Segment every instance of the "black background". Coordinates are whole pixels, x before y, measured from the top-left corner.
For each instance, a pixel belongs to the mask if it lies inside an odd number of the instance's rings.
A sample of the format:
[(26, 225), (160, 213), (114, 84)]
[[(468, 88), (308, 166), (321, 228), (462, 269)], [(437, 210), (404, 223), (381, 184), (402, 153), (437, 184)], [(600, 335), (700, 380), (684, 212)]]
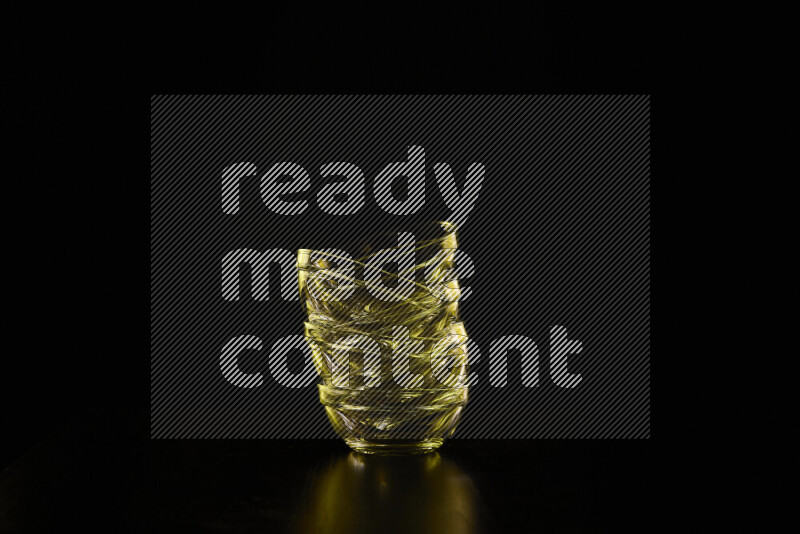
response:
[[(3, 23), (10, 40), (4, 72), (3, 127), (10, 142), (5, 146), (7, 238), (7, 347), (2, 374), (3, 434), (0, 464), (6, 466), (40, 444), (3, 476), (10, 516), (48, 531), (69, 530), (82, 521), (89, 531), (145, 531), (146, 523), (171, 524), (162, 511), (174, 504), (175, 518), (217, 496), (247, 489), (249, 477), (260, 469), (273, 474), (273, 493), (292, 476), (313, 480), (317, 463), (305, 459), (346, 452), (338, 441), (320, 442), (306, 447), (328, 447), (323, 451), (304, 451), (281, 442), (226, 443), (197, 445), (203, 450), (186, 451), (183, 444), (149, 443), (148, 287), (147, 103), (151, 94), (190, 93), (651, 93), (657, 60), (647, 14), (592, 8), (563, 7), (545, 3), (532, 8), (496, 9), (460, 5), (422, 11), (398, 6), (392, 13), (360, 12), (333, 23), (338, 7), (326, 11), (277, 9), (270, 13), (231, 12), (199, 7), (189, 14), (52, 11), (37, 13), (11, 8)], [(627, 513), (648, 514), (651, 441), (632, 442), (516, 442), (505, 444), (495, 464), (480, 464), (494, 455), (490, 446), (453, 445), (453, 457), (489, 497), (481, 506), (487, 520), (516, 531), (536, 530), (527, 513), (547, 494), (557, 502), (575, 504), (550, 520), (565, 530), (612, 530)], [(255, 471), (234, 468), (232, 478), (221, 478), (226, 466), (202, 468), (213, 460), (261, 464)], [(543, 478), (527, 477), (554, 463), (568, 465), (564, 481), (551, 470)], [(280, 507), (264, 520), (271, 525), (289, 524)], [(170, 447), (189, 464), (167, 460)], [(34, 489), (25, 492), (14, 485), (21, 479)], [(207, 494), (195, 479), (211, 480)], [(303, 490), (287, 492), (302, 502)]]

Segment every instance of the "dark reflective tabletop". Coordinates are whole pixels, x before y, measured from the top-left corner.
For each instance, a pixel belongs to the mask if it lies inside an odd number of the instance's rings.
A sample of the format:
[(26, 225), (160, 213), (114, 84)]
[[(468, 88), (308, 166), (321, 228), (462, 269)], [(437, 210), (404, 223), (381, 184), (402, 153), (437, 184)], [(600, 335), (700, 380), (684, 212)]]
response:
[(484, 441), (450, 440), (435, 454), (404, 457), (367, 456), (351, 452), (342, 442), (331, 440), (283, 441), (159, 441), (114, 437), (110, 429), (96, 428), (88, 438), (84, 429), (48, 440), (11, 466), (0, 476), (0, 532), (225, 532), (350, 533), (607, 532), (635, 530), (650, 513), (650, 441)]

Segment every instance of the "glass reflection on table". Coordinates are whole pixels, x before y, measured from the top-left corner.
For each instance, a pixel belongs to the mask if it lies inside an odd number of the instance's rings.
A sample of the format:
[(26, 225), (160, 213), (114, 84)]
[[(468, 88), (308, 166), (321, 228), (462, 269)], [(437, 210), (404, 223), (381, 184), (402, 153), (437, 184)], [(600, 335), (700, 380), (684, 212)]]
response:
[(295, 532), (321, 534), (370, 532), (370, 534), (395, 532), (473, 534), (479, 532), (478, 495), (471, 478), (453, 462), (436, 453), (415, 456), (395, 457), (371, 456), (353, 452), (335, 460), (312, 481), (308, 501), (297, 517)]

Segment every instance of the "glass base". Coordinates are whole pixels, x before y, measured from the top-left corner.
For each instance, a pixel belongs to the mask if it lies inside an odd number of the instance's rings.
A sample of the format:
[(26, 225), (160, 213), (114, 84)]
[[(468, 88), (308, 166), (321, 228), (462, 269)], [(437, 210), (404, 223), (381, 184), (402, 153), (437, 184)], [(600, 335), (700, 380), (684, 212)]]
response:
[(393, 455), (424, 454), (438, 449), (454, 432), (468, 398), (467, 387), (430, 389), (416, 388), (372, 388), (350, 389), (319, 384), (320, 399), (325, 408), (328, 418), (337, 434), (355, 451), (366, 454)]
[(346, 438), (345, 441), (350, 448), (357, 452), (365, 454), (388, 455), (399, 455), (424, 454), (437, 450), (443, 443), (444, 439), (410, 440), (369, 440), (354, 438)]

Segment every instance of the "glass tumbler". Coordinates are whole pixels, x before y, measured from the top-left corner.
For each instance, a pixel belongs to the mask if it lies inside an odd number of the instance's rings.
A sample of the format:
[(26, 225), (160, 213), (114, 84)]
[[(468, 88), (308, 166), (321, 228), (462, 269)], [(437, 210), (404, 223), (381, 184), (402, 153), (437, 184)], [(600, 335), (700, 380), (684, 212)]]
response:
[[(355, 451), (371, 454), (410, 454), (430, 452), (438, 448), (455, 431), (468, 398), (468, 337), (459, 316), (460, 289), (454, 272), (457, 244), (455, 229), (450, 223), (439, 223), (446, 232), (441, 237), (409, 243), (381, 252), (381, 260), (414, 256), (413, 266), (392, 272), (369, 266), (379, 253), (353, 260), (340, 250), (299, 250), (297, 264), (301, 303), (306, 311), (305, 334), (320, 381), (319, 386), (320, 400), (336, 433)], [(406, 283), (404, 294), (391, 299), (385, 298), (386, 287)], [(370, 267), (377, 275), (368, 280), (367, 271)]]

